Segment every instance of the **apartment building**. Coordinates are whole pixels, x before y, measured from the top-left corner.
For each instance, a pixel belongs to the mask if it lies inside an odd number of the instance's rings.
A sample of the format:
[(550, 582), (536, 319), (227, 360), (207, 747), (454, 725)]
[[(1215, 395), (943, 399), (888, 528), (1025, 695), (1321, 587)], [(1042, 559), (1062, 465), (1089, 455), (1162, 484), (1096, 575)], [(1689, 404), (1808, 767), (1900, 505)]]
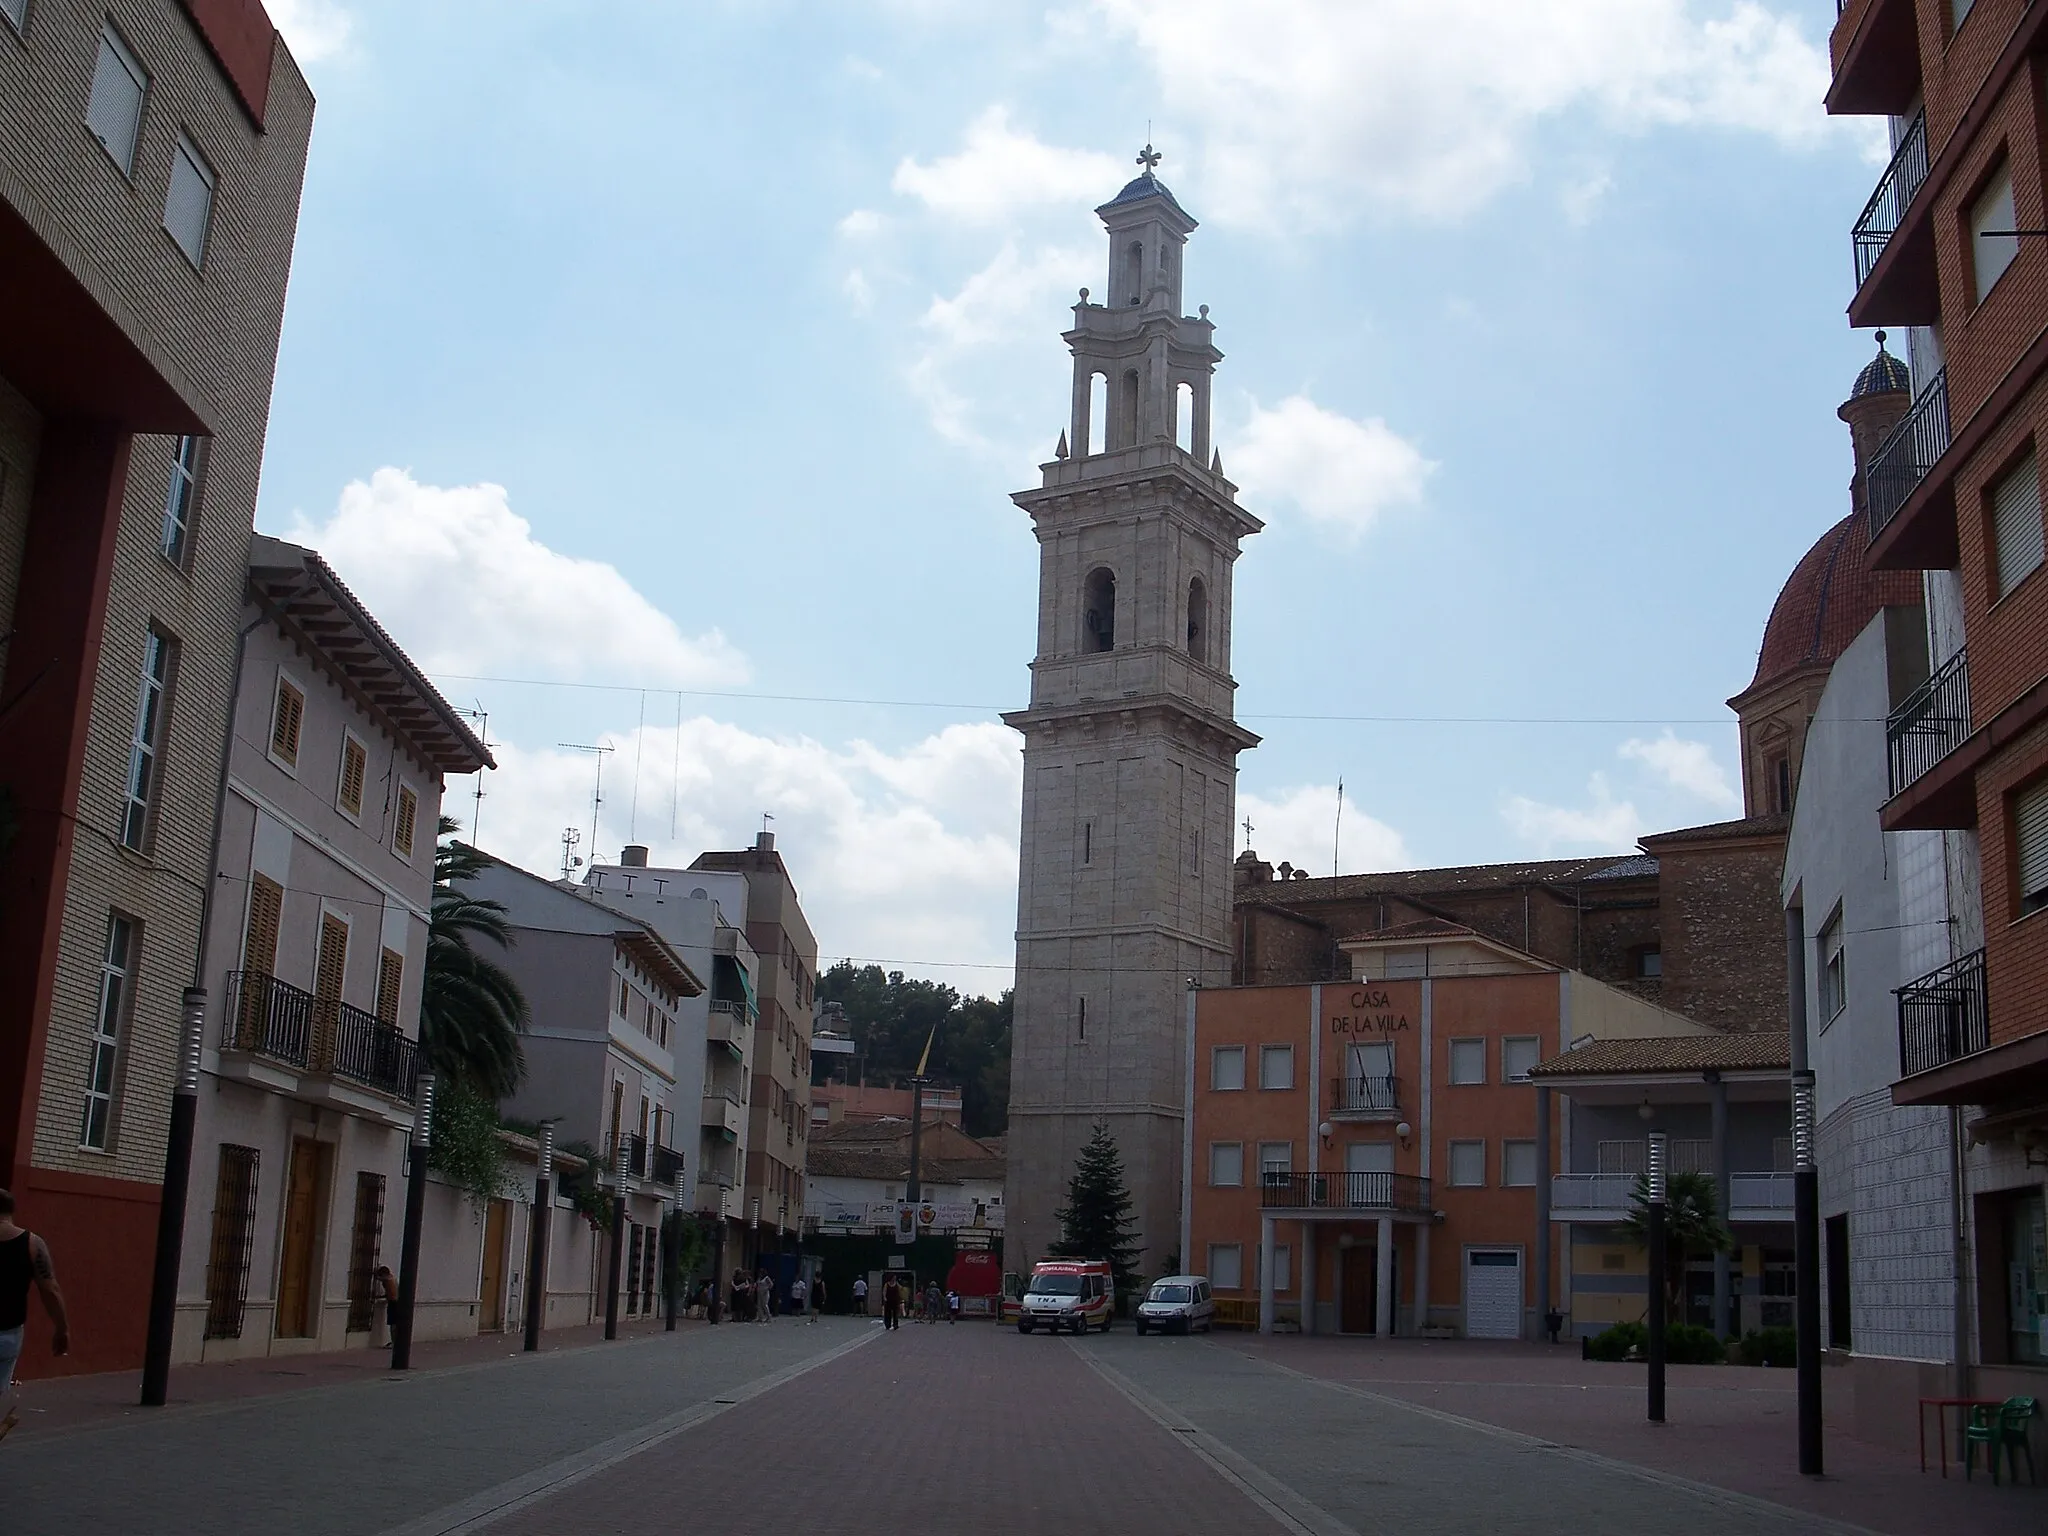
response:
[(464, 884), (470, 894), (503, 904), (514, 941), (499, 960), (519, 984), (533, 1014), (524, 1038), (527, 1078), (501, 1111), (509, 1121), (553, 1121), (558, 1142), (589, 1147), (599, 1156), (598, 1181), (614, 1199), (620, 1192), (618, 1159), (624, 1153), (626, 1215), (618, 1290), (622, 1315), (651, 1314), (659, 1302), (660, 1223), (674, 1207), (679, 1182), (686, 1188), (685, 1158), (695, 1145), (694, 1098), (678, 1090), (678, 1056), (694, 1049), (677, 1027), (681, 1004), (705, 991), (698, 973), (649, 920), (609, 906), (589, 887), (555, 883), (496, 862)]
[[(1899, 865), (1898, 921), (1914, 971), (1897, 992), (1891, 1105), (1941, 1111), (1947, 1123), (1897, 1141), (1896, 1168), (1948, 1179), (1950, 1264), (1916, 1255), (1926, 1305), (1950, 1305), (1949, 1390), (2039, 1393), (2048, 1378), (2048, 1009), (2048, 599), (2038, 447), (2048, 421), (2048, 213), (2044, 205), (2042, 64), (2048, 57), (2048, 10), (2018, 0), (1846, 0), (1831, 38), (1830, 112), (1887, 116), (1895, 151), (1854, 228), (1851, 324), (1902, 328), (1909, 336), (1910, 404), (1861, 467), (1859, 498), (1869, 565), (1920, 577), (1926, 618), (1925, 680), (1891, 702), (1885, 729), (1882, 833), (1922, 833), (1913, 869)], [(1853, 951), (1837, 963), (1828, 934), (1867, 926), (1853, 910), (1868, 881), (1841, 894), (1787, 886), (1818, 986), (1848, 967)], [(1851, 1209), (1843, 1233), (1853, 1286), (1858, 1248), (1891, 1259), (1898, 1234)], [(1834, 1000), (1807, 992), (1808, 1037), (1821, 1033)]]
[(701, 993), (681, 999), (675, 1017), (676, 1104), (684, 1117), (697, 1105), (698, 1125), (694, 1143), (685, 1124), (678, 1127), (677, 1147), (685, 1149), (686, 1181), (697, 1217), (715, 1222), (723, 1254), (739, 1254), (743, 1248), (751, 1075), (748, 1070), (760, 1013), (754, 980), (761, 963), (741, 928), (748, 901), (746, 875), (648, 866), (646, 847), (629, 844), (617, 865), (594, 865), (586, 875), (585, 886), (598, 901), (650, 923), (709, 984)]
[(492, 762), (481, 742), (316, 552), (259, 534), (251, 538), (242, 645), (205, 955), (208, 1014), (179, 1300), (176, 1358), (197, 1361), (370, 1345), (376, 1316), (371, 1275), (393, 1255), (417, 1085), (417, 1044), (438, 820), (446, 775), (476, 773)]
[(0, 0), (0, 574), (0, 1177), (63, 1259), (74, 1314), (94, 1320), (62, 1363), (31, 1339), (24, 1373), (103, 1370), (139, 1364), (184, 988), (215, 985), (201, 952), (214, 833), (259, 471), (314, 100), (258, 0)]
[(802, 1229), (806, 1159), (809, 1136), (810, 1033), (819, 952), (794, 885), (770, 831), (762, 831), (751, 849), (703, 853), (690, 866), (692, 872), (738, 873), (746, 878), (745, 936), (761, 961), (752, 981), (759, 1015), (752, 1042), (743, 1207), (749, 1258), (794, 1249)]
[(1180, 1266), (1207, 1275), (1220, 1302), (1267, 1331), (1284, 1321), (1311, 1332), (1404, 1334), (1445, 1329), (1464, 1337), (1535, 1337), (1535, 1321), (1569, 1290), (1551, 1244), (1553, 1176), (1578, 1176), (1601, 1138), (1579, 1125), (1568, 1102), (1553, 1121), (1548, 1094), (1532, 1086), (1531, 1071), (1583, 1040), (1633, 1041), (1667, 1050), (1746, 1039), (1714, 1030), (1581, 972), (1569, 971), (1461, 925), (1432, 918), (1345, 939), (1350, 977), (1320, 984), (1196, 989), (1191, 996)]

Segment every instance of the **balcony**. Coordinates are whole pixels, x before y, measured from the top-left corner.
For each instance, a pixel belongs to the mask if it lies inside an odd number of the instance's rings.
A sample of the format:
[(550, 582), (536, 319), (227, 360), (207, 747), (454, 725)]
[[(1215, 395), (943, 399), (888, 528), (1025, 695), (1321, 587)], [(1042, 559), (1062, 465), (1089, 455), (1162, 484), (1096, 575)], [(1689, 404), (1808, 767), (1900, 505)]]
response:
[[(382, 1107), (360, 1099), (348, 1089), (356, 1086), (405, 1105), (415, 1100), (419, 1066), (417, 1045), (397, 1028), (365, 1010), (331, 999), (322, 999), (261, 972), (239, 971), (228, 973), (221, 1044), (224, 1074), (278, 1089), (311, 1102), (383, 1113)], [(283, 1072), (261, 1070), (266, 1064)]]
[(628, 1177), (637, 1180), (647, 1178), (649, 1149), (646, 1137), (634, 1132), (608, 1138), (605, 1150), (604, 1173), (608, 1177), (615, 1173), (619, 1165), (619, 1154), (622, 1144), (625, 1152), (625, 1170)]
[(648, 1177), (653, 1183), (666, 1187), (672, 1187), (684, 1169), (684, 1158), (681, 1152), (671, 1148), (657, 1146), (651, 1149)]
[(1919, 45), (1913, 0), (1837, 0), (1838, 16), (1829, 44), (1834, 76), (1825, 101), (1831, 114), (1898, 115), (1904, 113), (1920, 85)]
[(1948, 757), (1971, 733), (1971, 725), (1967, 650), (1958, 651), (1889, 715), (1886, 728), (1891, 794), (1894, 798)]
[(1985, 957), (1981, 948), (1915, 980), (1897, 991), (1900, 1064), (1901, 1077), (1909, 1078), (1985, 1050), (1989, 1044)]
[(700, 1125), (705, 1129), (720, 1133), (727, 1141), (737, 1141), (743, 1129), (745, 1112), (740, 1102), (738, 1089), (707, 1085), (702, 1095)]
[[(1551, 1178), (1551, 1216), (1555, 1221), (1618, 1224), (1628, 1216), (1640, 1175), (1624, 1174), (1559, 1174)], [(1736, 1172), (1729, 1174), (1730, 1202), (1729, 1220), (1739, 1222), (1790, 1221), (1793, 1209), (1793, 1175), (1782, 1172)]]
[(1865, 494), (1870, 540), (1874, 545), (1921, 485), (1949, 445), (1951, 439), (1945, 368), (1924, 389), (1907, 415), (1873, 457), (1865, 472)]
[(1399, 1115), (1399, 1079), (1388, 1075), (1339, 1078), (1332, 1080), (1327, 1110), (1331, 1118), (1341, 1120), (1393, 1119)]
[(1435, 1215), (1430, 1179), (1387, 1172), (1310, 1173), (1272, 1170), (1261, 1175), (1261, 1208), (1270, 1211), (1305, 1212), (1334, 1219), (1367, 1218), (1388, 1215), (1426, 1218)]
[(1856, 289), (1850, 308), (1853, 325), (1926, 324), (1939, 317), (1939, 290), (1929, 208), (1916, 206), (1915, 200), (1929, 178), (1929, 158), (1924, 111), (1914, 117), (1856, 223), (1852, 235)]

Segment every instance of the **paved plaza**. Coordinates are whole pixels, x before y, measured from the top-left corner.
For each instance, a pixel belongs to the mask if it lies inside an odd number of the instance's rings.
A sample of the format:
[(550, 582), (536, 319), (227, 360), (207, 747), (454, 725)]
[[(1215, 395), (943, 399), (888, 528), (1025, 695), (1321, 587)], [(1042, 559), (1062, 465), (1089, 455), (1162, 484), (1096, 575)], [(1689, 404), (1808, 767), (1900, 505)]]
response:
[(46, 1536), (109, 1532), (548, 1536), (657, 1531), (876, 1533), (888, 1531), (1373, 1533), (1558, 1532), (1587, 1536), (1661, 1530), (2026, 1534), (2048, 1529), (2048, 1491), (1922, 1477), (1911, 1462), (1830, 1434), (1828, 1479), (1793, 1474), (1792, 1375), (1728, 1367), (1673, 1370), (1669, 1426), (1642, 1424), (1641, 1371), (1531, 1346), (1239, 1337), (1053, 1339), (973, 1324), (882, 1331), (876, 1322), (832, 1317), (816, 1324), (643, 1330), (608, 1344), (579, 1329), (530, 1357), (502, 1338), (422, 1348), (422, 1369), (396, 1377), (362, 1354), (181, 1371), (168, 1410), (134, 1410), (130, 1377), (30, 1384), (26, 1427), (0, 1449), (7, 1527)]

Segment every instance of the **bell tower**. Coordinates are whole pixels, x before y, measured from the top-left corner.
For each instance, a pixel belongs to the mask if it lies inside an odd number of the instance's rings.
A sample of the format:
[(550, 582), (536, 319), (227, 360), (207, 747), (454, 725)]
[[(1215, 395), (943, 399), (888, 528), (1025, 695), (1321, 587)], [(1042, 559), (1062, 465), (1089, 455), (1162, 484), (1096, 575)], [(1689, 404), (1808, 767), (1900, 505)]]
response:
[(1210, 389), (1219, 353), (1208, 313), (1182, 314), (1183, 251), (1196, 224), (1153, 173), (1160, 157), (1147, 144), (1138, 177), (1097, 211), (1109, 236), (1107, 303), (1083, 290), (1065, 338), (1075, 361), (1071, 417), (1039, 487), (1012, 497), (1032, 518), (1041, 556), (1038, 635), (1029, 707), (1003, 716), (1025, 739), (1006, 1221), (1011, 1267), (1044, 1256), (1080, 1150), (1099, 1121), (1116, 1136), (1135, 1203), (1143, 1269), (1156, 1273), (1178, 1246), (1189, 984), (1227, 984), (1236, 756), (1259, 739), (1235, 724), (1230, 658), (1232, 572), (1241, 540), (1264, 525), (1240, 507), (1210, 440)]

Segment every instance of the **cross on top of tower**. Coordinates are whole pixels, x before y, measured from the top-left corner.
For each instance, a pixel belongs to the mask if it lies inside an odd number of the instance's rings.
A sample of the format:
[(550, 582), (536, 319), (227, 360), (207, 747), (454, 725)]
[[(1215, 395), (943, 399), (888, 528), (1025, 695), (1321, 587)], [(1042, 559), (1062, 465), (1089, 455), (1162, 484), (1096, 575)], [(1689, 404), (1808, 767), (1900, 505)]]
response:
[(1155, 169), (1163, 158), (1162, 154), (1154, 149), (1149, 140), (1136, 158), (1136, 163), (1149, 171)]

